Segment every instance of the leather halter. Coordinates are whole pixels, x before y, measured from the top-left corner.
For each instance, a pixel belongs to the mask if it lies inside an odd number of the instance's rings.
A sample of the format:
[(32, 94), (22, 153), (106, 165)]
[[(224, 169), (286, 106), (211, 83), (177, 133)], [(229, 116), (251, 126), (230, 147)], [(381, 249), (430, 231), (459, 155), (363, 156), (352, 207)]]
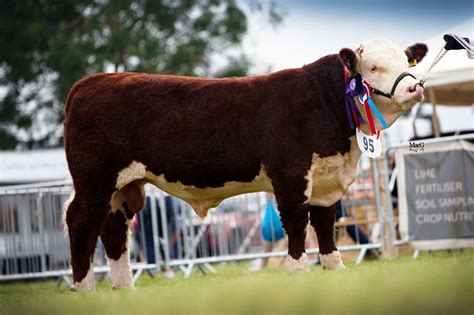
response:
[[(371, 88), (372, 92), (375, 94), (383, 96), (391, 99), (394, 95), (396, 88), (403, 78), (409, 76), (415, 79), (416, 80), (418, 80), (414, 75), (406, 71), (404, 72), (402, 72), (396, 79), (393, 85), (390, 93), (384, 92), (376, 88), (372, 87)], [(423, 84), (419, 82), (419, 83), (416, 84), (419, 85), (423, 88)]]

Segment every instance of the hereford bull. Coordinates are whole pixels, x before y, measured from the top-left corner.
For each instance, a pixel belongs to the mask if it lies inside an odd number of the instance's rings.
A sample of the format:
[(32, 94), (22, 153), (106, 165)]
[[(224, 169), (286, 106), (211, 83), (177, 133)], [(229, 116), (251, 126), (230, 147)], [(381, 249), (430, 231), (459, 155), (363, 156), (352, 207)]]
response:
[[(70, 239), (71, 260), (75, 290), (83, 291), (95, 289), (91, 261), (99, 235), (105, 247), (114, 288), (133, 287), (129, 256), (129, 226), (134, 213), (142, 209), (145, 201), (143, 184), (151, 183), (172, 195), (187, 201), (199, 216), (204, 217), (209, 208), (216, 207), (223, 199), (243, 193), (262, 191), (274, 192), (288, 240), (288, 270), (308, 270), (304, 244), (306, 226), (309, 220), (317, 232), (322, 266), (331, 269), (345, 268), (333, 239), (335, 212), (334, 203), (341, 198), (355, 178), (357, 164), (361, 153), (355, 141), (355, 132), (348, 124), (344, 100), (345, 88), (344, 75), (345, 67), (352, 74), (360, 73), (374, 87), (381, 91), (390, 91), (394, 81), (398, 82), (391, 98), (375, 95), (374, 100), (388, 124), (392, 124), (405, 110), (422, 100), (423, 89), (413, 77), (406, 76), (399, 80), (399, 74), (407, 70), (410, 58), (420, 62), (428, 50), (425, 44), (415, 44), (404, 51), (385, 39), (368, 40), (358, 50), (342, 49), (339, 54), (329, 55), (302, 67), (251, 77), (214, 79), (134, 73), (95, 74), (78, 81), (70, 91), (65, 108), (64, 134), (66, 155), (75, 191), (68, 202), (65, 218)], [(364, 124), (361, 130), (370, 133)]]

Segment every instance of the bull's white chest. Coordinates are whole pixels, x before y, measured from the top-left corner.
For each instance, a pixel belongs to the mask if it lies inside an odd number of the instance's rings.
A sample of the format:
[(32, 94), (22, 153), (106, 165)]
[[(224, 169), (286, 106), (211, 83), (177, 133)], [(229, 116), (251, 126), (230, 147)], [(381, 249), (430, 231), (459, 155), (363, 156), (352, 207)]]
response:
[(361, 153), (358, 147), (356, 137), (354, 136), (350, 138), (351, 143), (350, 147), (350, 151), (343, 155), (339, 154), (330, 157), (320, 158), (317, 154), (313, 154), (312, 165), (308, 172), (307, 179), (309, 180), (308, 187), (305, 193), (311, 205), (330, 206), (340, 199), (346, 193), (348, 188), (354, 181), (357, 175), (357, 166)]

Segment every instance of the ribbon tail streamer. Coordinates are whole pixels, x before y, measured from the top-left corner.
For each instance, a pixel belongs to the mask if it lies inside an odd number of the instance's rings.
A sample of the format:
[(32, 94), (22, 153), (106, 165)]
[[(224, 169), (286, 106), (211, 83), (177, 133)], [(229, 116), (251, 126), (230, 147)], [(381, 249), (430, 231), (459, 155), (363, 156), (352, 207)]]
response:
[(354, 100), (353, 103), (353, 109), (355, 112), (357, 116), (358, 120), (361, 125), (364, 124), (365, 124), (365, 122), (360, 111), (359, 110)]
[(371, 111), (367, 101), (364, 102), (364, 107), (367, 117), (371, 131), (371, 134), (374, 135), (375, 133), (375, 127)]
[(389, 127), (388, 126), (388, 125), (381, 114), (378, 110), (372, 99), (369, 96), (367, 100), (370, 107), (382, 125), (384, 129)]
[(354, 124), (351, 109), (352, 111), (352, 107), (351, 100), (352, 99), (350, 96), (346, 96), (345, 100), (346, 110), (347, 115), (349, 122), (351, 130), (354, 129)]

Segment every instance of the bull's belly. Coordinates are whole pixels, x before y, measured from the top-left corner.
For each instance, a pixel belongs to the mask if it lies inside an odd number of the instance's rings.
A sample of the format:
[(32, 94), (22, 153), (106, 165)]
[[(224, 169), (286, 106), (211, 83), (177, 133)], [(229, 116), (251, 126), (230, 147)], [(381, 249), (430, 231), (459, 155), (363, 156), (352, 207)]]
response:
[[(224, 199), (246, 193), (259, 192), (263, 191), (268, 192), (273, 192), (273, 188), (269, 179), (262, 168), (257, 178), (250, 182), (227, 182), (222, 187), (210, 188), (198, 188), (194, 186), (186, 186), (179, 182), (174, 183), (168, 182), (162, 176), (149, 175), (147, 181), (170, 194), (185, 201), (190, 204), (199, 216), (203, 217), (207, 214), (208, 209), (217, 207)], [(333, 172), (326, 174), (323, 176), (314, 175), (311, 190), (311, 197), (308, 202), (312, 205), (328, 206), (333, 204), (340, 199), (346, 193), (349, 186), (355, 179), (355, 174), (347, 174), (346, 169), (338, 169)]]
[(147, 171), (146, 180), (150, 183), (161, 189), (169, 194), (181, 199), (189, 203), (197, 214), (201, 217), (205, 217), (209, 209), (217, 207), (224, 199), (246, 193), (259, 192), (264, 191), (269, 192), (273, 191), (270, 181), (263, 168), (262, 168), (257, 176), (250, 182), (235, 182), (237, 181), (226, 182), (222, 187), (200, 188), (193, 186), (184, 185), (178, 181), (179, 182), (167, 182), (163, 175), (157, 176)]
[(181, 199), (190, 204), (194, 210), (200, 217), (204, 217), (210, 208), (217, 207), (224, 199), (241, 194), (261, 191), (272, 192), (273, 189), (269, 179), (263, 167), (260, 170), (259, 174), (250, 182), (238, 182), (234, 181), (226, 182), (222, 187), (200, 188), (190, 185), (185, 185), (180, 182), (168, 182), (163, 174), (157, 175), (147, 170), (145, 165), (139, 162), (134, 161), (126, 168), (120, 171), (116, 181), (116, 187), (119, 191), (128, 184), (135, 181), (143, 181), (152, 184), (171, 195)]
[[(241, 194), (262, 191), (269, 192), (273, 192), (273, 188), (271, 182), (266, 173), (264, 167), (261, 168), (259, 173), (251, 182), (226, 182), (222, 187), (204, 188), (200, 188), (193, 186), (185, 185), (180, 182), (168, 182), (163, 175), (157, 175), (146, 170), (146, 166), (141, 163), (134, 161), (125, 169), (120, 172), (115, 186), (120, 189), (129, 183), (136, 180), (143, 180), (154, 185), (166, 192), (189, 203), (200, 217), (204, 217), (210, 208), (217, 207), (224, 199)], [(328, 206), (332, 205), (346, 193), (349, 186), (356, 178), (356, 172), (357, 162), (360, 156), (360, 151), (354, 152), (351, 144), (351, 151), (343, 155), (339, 154), (334, 156), (321, 158), (316, 154), (313, 155), (312, 164), (311, 168), (308, 172), (308, 186), (305, 193), (311, 205)]]

